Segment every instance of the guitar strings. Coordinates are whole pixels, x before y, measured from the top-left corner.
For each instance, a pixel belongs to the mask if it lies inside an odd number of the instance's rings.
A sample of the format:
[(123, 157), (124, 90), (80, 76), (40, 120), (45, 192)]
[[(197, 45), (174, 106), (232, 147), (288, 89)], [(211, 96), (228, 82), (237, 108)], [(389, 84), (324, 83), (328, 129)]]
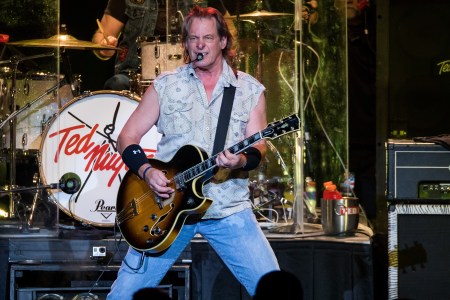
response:
[[(180, 173), (176, 174), (173, 178), (169, 179), (169, 184), (174, 183), (184, 187), (185, 183), (186, 182), (207, 172), (215, 167), (216, 165), (215, 163), (209, 164), (210, 161), (216, 162), (215, 161), (219, 153), (218, 153), (196, 165), (189, 168)], [(257, 132), (245, 140), (238, 143), (235, 146), (228, 148), (229, 152), (236, 154), (240, 153), (258, 141), (262, 139), (262, 135), (261, 132)], [(129, 218), (130, 214), (133, 215), (133, 212), (129, 210), (133, 207), (129, 205), (116, 214), (116, 220), (121, 223)], [(153, 191), (150, 189), (140, 196), (135, 200), (136, 207), (149, 196)], [(195, 174), (188, 177), (187, 181), (185, 176), (188, 174)], [(197, 168), (201, 171), (194, 172)], [(274, 126), (274, 123), (270, 123), (270, 125)], [(249, 142), (251, 140), (254, 142)]]

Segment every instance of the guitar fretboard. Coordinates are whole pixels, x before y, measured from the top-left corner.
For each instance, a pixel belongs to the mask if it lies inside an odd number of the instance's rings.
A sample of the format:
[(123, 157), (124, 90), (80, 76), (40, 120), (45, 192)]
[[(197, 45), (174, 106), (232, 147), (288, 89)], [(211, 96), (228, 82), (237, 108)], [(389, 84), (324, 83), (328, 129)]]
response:
[[(181, 178), (183, 182), (187, 182), (199, 176), (212, 169), (216, 166), (216, 159), (219, 154), (219, 152), (209, 158), (177, 175), (174, 177), (180, 177), (174, 179), (179, 182), (177, 179)], [(260, 131), (227, 149), (233, 154), (237, 154), (241, 152), (258, 141), (262, 139)]]
[[(252, 135), (227, 149), (231, 154), (237, 154), (243, 151), (260, 140), (267, 137), (274, 138), (299, 129), (299, 120), (298, 115), (294, 114), (279, 121), (271, 123), (263, 130)], [(186, 182), (190, 181), (212, 169), (216, 166), (216, 159), (219, 154), (219, 152), (211, 157), (184, 171), (174, 176), (173, 180), (176, 182), (178, 187), (184, 187)]]

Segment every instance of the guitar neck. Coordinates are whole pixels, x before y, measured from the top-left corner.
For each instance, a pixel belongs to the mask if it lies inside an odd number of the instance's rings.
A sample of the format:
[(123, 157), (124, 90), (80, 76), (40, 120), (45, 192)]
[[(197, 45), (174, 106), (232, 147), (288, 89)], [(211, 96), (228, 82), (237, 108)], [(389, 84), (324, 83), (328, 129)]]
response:
[[(299, 120), (298, 115), (294, 114), (279, 121), (272, 122), (263, 130), (256, 133), (236, 144), (227, 149), (231, 154), (238, 154), (257, 142), (264, 138), (276, 138), (293, 131), (299, 130)], [(185, 183), (195, 178), (216, 167), (216, 159), (219, 154), (219, 152), (211, 157), (192, 167), (177, 175), (176, 181)]]
[[(189, 181), (202, 175), (208, 171), (216, 167), (216, 158), (221, 153), (218, 153), (198, 164), (190, 168), (179, 174), (183, 178), (184, 182)], [(262, 139), (262, 135), (260, 131), (251, 136), (227, 149), (230, 153), (234, 154), (238, 154), (240, 153), (249, 147)]]

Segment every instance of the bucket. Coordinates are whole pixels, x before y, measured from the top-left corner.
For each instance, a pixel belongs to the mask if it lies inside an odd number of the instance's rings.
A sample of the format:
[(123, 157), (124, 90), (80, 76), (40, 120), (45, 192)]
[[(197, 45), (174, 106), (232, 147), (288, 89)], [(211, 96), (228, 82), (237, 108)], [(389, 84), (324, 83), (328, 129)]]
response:
[(343, 197), (342, 199), (332, 200), (325, 199), (321, 199), (321, 212), (322, 226), (325, 234), (353, 234), (358, 227), (359, 219), (359, 202), (358, 198), (354, 197)]

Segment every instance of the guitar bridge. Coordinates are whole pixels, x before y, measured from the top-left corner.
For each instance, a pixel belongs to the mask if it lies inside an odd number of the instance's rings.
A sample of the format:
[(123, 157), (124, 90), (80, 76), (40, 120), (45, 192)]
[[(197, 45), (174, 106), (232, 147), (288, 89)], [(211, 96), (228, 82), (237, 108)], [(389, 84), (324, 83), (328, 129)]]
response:
[(133, 200), (119, 212), (118, 212), (116, 216), (116, 220), (118, 224), (121, 224), (126, 221), (131, 219), (139, 214), (138, 206), (136, 202), (136, 199), (133, 198)]
[(136, 199), (133, 199), (130, 203), (130, 204), (132, 211), (133, 216), (137, 216), (139, 213), (137, 203), (136, 204)]

